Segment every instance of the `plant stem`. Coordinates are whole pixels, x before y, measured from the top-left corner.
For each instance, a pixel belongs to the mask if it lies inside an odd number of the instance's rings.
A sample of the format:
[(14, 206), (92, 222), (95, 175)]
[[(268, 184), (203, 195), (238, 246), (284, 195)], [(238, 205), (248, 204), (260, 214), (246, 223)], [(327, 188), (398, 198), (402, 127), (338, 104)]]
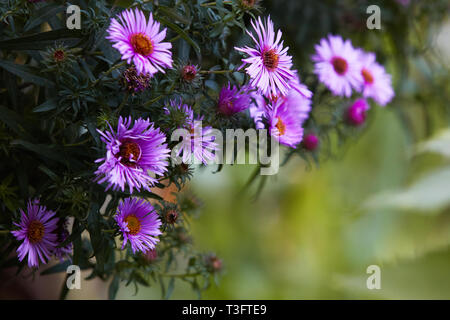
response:
[(117, 110), (117, 114), (120, 114), (121, 111), (124, 106), (128, 100), (129, 94), (129, 92), (126, 92), (126, 93), (123, 100), (119, 106)]
[[(202, 7), (213, 6), (217, 5), (216, 4), (216, 2), (208, 2), (210, 3), (205, 3), (201, 4)], [(223, 1), (223, 4), (231, 4), (234, 2), (230, 1)]]
[(6, 234), (12, 232), (9, 230), (0, 230), (0, 234)]
[(126, 61), (123, 61), (113, 66), (108, 70), (101, 74), (98, 79), (94, 81), (91, 85), (91, 87), (93, 87), (97, 85), (103, 77), (110, 74), (111, 73), (115, 70), (125, 65), (126, 65)]
[(113, 233), (113, 234), (118, 230), (114, 229), (102, 229), (101, 231), (105, 233)]
[(91, 138), (88, 138), (82, 141), (77, 143), (69, 144), (64, 145), (64, 147), (69, 147), (78, 146), (83, 144), (91, 140)]
[(166, 277), (183, 278), (190, 277), (195, 277), (201, 275), (201, 274), (197, 272), (197, 273), (178, 274), (167, 274), (163, 273), (159, 275), (161, 276)]
[(204, 74), (222, 74), (234, 72), (236, 70), (202, 70), (204, 71), (200, 71), (199, 73)]

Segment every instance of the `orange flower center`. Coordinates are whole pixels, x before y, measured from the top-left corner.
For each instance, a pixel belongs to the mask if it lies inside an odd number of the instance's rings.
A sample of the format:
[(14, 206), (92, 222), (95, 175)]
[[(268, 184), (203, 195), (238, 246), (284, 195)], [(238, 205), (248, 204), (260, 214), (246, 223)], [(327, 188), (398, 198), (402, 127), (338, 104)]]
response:
[(347, 71), (348, 69), (348, 65), (346, 60), (340, 57), (334, 57), (331, 61), (335, 71), (340, 75), (344, 75)]
[(285, 134), (286, 128), (285, 124), (283, 122), (279, 116), (277, 118), (278, 120), (276, 126), (279, 132), (280, 137), (281, 136)]
[(130, 215), (124, 219), (127, 224), (127, 226), (131, 235), (135, 235), (140, 231), (141, 227), (141, 223), (139, 219), (134, 215)]
[(372, 84), (374, 82), (374, 78), (371, 72), (364, 68), (363, 68), (361, 72), (362, 75), (365, 83), (368, 84)]
[(130, 166), (137, 164), (135, 162), (139, 160), (141, 155), (141, 149), (139, 145), (135, 142), (129, 141), (125, 141), (120, 145), (119, 149), (119, 153), (117, 153), (116, 157), (121, 157), (121, 158), (120, 162), (125, 165)]
[(30, 223), (28, 227), (27, 234), (28, 238), (31, 243), (36, 243), (42, 240), (44, 236), (45, 231), (44, 226), (40, 221), (35, 220)]
[(263, 64), (269, 71), (273, 71), (278, 67), (279, 61), (279, 56), (275, 51), (274, 49), (269, 49), (271, 50), (264, 51), (263, 56)]
[(152, 42), (148, 36), (144, 34), (140, 33), (137, 33), (132, 35), (130, 41), (133, 48), (136, 53), (146, 56), (150, 55), (153, 51), (153, 46)]

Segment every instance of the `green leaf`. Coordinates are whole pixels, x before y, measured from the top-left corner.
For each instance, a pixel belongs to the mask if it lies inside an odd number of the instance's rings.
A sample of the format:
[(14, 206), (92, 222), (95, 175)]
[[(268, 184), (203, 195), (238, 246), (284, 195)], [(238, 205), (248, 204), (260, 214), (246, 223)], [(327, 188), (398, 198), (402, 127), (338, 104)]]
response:
[(44, 112), (52, 110), (57, 108), (57, 98), (51, 98), (33, 109), (33, 112), (37, 112), (36, 113), (40, 112)]
[(175, 21), (176, 20), (186, 25), (188, 25), (190, 24), (190, 20), (179, 14), (178, 13), (175, 9), (167, 7), (167, 6), (160, 5), (158, 8), (158, 11), (161, 11), (170, 18), (174, 20)]
[(158, 17), (158, 20), (162, 23), (167, 26), (182, 37), (182, 38), (190, 44), (197, 53), (200, 57), (201, 56), (201, 52), (200, 48), (196, 42), (192, 40), (189, 36), (185, 31), (175, 24), (162, 17)]
[(420, 143), (416, 146), (415, 153), (423, 153), (428, 152), (437, 153), (450, 159), (450, 129), (440, 131), (440, 132), (432, 138), (424, 142)]
[(49, 20), (57, 14), (65, 10), (65, 7), (61, 5), (56, 5), (51, 3), (47, 5), (42, 7), (38, 10), (35, 12), (34, 17), (27, 21), (27, 22), (24, 27), (24, 32), (26, 32), (32, 29)]
[(13, 111), (5, 107), (0, 105), (0, 120), (12, 130), (18, 134), (23, 134), (25, 131), (22, 125), (21, 124), (22, 118)]
[(442, 209), (450, 205), (450, 167), (439, 169), (423, 177), (407, 188), (403, 190), (397, 190), (385, 192), (374, 196), (367, 201), (365, 207), (371, 209), (384, 209), (389, 208), (415, 211), (427, 214), (435, 214), (439, 212), (435, 210)]
[(79, 42), (79, 40), (82, 36), (81, 30), (71, 30), (64, 28), (65, 29), (60, 29), (36, 34), (13, 39), (6, 40), (0, 41), (0, 47), (4, 50), (44, 50), (48, 47), (54, 45), (55, 41), (77, 40), (73, 43)]
[(48, 275), (56, 273), (65, 272), (70, 264), (71, 266), (71, 261), (69, 260), (67, 260), (63, 262), (53, 266), (46, 269), (39, 274), (44, 275)]
[(34, 144), (27, 141), (21, 140), (14, 140), (10, 143), (13, 145), (20, 145), (26, 149), (30, 151), (34, 152), (44, 157), (45, 158), (47, 158), (66, 164), (66, 160), (64, 156), (62, 155), (65, 154), (47, 145), (39, 144)]
[(175, 286), (175, 278), (171, 278), (171, 280), (169, 282), (166, 293), (164, 297), (165, 300), (171, 299), (170, 298), (172, 294)]
[(23, 79), (25, 81), (31, 82), (42, 86), (53, 87), (54, 83), (47, 79), (39, 76), (35, 74), (35, 71), (28, 67), (14, 63), (10, 61), (0, 60), (0, 67), (1, 67)]
[(110, 284), (108, 291), (108, 299), (110, 300), (114, 300), (117, 294), (119, 287), (119, 285), (120, 279), (118, 275), (115, 275), (111, 283)]

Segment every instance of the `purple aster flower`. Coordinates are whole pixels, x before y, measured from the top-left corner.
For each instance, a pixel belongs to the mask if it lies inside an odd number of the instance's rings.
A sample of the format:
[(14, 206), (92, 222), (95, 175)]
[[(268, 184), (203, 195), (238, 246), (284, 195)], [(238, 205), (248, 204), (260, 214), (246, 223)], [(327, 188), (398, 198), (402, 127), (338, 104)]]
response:
[(308, 115), (311, 108), (311, 103), (312, 93), (305, 85), (301, 83), (296, 71), (294, 70), (295, 77), (290, 82), (291, 87), (286, 96), (281, 95), (275, 96), (271, 96), (269, 101), (256, 92), (250, 92), (252, 103), (249, 109), (250, 115), (255, 120), (256, 129), (264, 129), (263, 118), (267, 118), (267, 114), (270, 110), (271, 106), (270, 101), (274, 104), (286, 104), (287, 108), (299, 111), (298, 119), (302, 124), (308, 117)]
[(315, 46), (316, 53), (312, 58), (315, 63), (315, 67), (314, 71), (320, 81), (328, 87), (334, 95), (341, 96), (350, 97), (352, 93), (352, 89), (359, 89), (363, 81), (360, 68), (359, 57), (358, 51), (353, 48), (350, 40), (344, 40), (339, 36), (329, 35), (327, 39), (321, 39), (320, 44)]
[(248, 108), (251, 101), (250, 96), (245, 88), (238, 89), (236, 86), (232, 86), (229, 82), (227, 87), (222, 87), (219, 95), (218, 108), (219, 112), (225, 115), (230, 116), (234, 114), (242, 111)]
[(294, 148), (302, 141), (303, 135), (303, 131), (302, 124), (308, 119), (311, 108), (311, 101), (306, 98), (295, 89), (291, 89), (287, 96), (278, 98), (274, 101), (271, 104), (267, 109), (266, 116), (269, 122), (269, 133), (278, 139), (280, 143)]
[(159, 71), (164, 72), (163, 68), (172, 68), (172, 55), (170, 50), (173, 45), (169, 42), (162, 42), (166, 35), (166, 28), (160, 32), (160, 23), (153, 20), (153, 16), (150, 12), (148, 23), (142, 11), (137, 8), (134, 11), (130, 9), (120, 13), (117, 20), (112, 18), (108, 30), (109, 35), (105, 37), (115, 44), (112, 46), (117, 49), (122, 56), (122, 60), (126, 60), (129, 65), (132, 60), (139, 74), (142, 73), (153, 75)]
[(19, 261), (22, 261), (28, 253), (28, 267), (39, 267), (39, 261), (45, 264), (51, 256), (57, 244), (57, 236), (55, 232), (56, 228), (57, 228), (58, 218), (55, 218), (55, 212), (49, 210), (44, 206), (39, 206), (39, 200), (30, 201), (27, 203), (27, 210), (26, 214), (21, 208), (21, 220), (19, 224), (15, 223), (14, 224), (21, 229), (11, 232), (19, 241), (23, 241), (17, 250)]
[(172, 100), (170, 103), (170, 109), (165, 108), (166, 113), (174, 112), (177, 109), (183, 111), (186, 115), (186, 119), (183, 128), (187, 129), (190, 133), (189, 139), (182, 138), (184, 139), (175, 148), (176, 155), (179, 156), (182, 154), (182, 163), (189, 163), (192, 157), (190, 156), (193, 154), (196, 160), (206, 165), (209, 162), (215, 159), (214, 151), (218, 150), (218, 145), (215, 141), (215, 137), (211, 126), (202, 127), (202, 123), (203, 117), (194, 118), (194, 113), (192, 108), (186, 104), (183, 104), (181, 100), (177, 101)]
[(361, 88), (362, 93), (365, 98), (373, 98), (379, 105), (384, 106), (391, 101), (395, 94), (394, 93), (391, 83), (391, 76), (385, 72), (385, 68), (376, 62), (376, 57), (374, 53), (367, 53), (362, 50), (359, 50), (359, 58), (361, 63), (361, 67), (360, 71), (363, 78), (363, 84)]
[(257, 35), (257, 39), (253, 34), (248, 31), (247, 32), (255, 43), (255, 48), (248, 47), (240, 48), (235, 47), (235, 49), (241, 51), (249, 56), (241, 61), (244, 61), (242, 67), (248, 64), (246, 71), (251, 78), (250, 83), (252, 87), (257, 88), (259, 92), (267, 96), (271, 94), (276, 95), (279, 91), (282, 95), (286, 95), (290, 87), (289, 82), (294, 76), (294, 72), (290, 70), (292, 66), (292, 57), (287, 55), (288, 47), (284, 48), (281, 39), (282, 34), (280, 30), (275, 34), (273, 23), (268, 16), (265, 25), (259, 17), (257, 21), (252, 21), (251, 23)]
[(124, 239), (122, 247), (122, 251), (129, 240), (133, 253), (140, 251), (144, 253), (155, 248), (156, 244), (160, 240), (156, 237), (162, 234), (160, 230), (161, 222), (153, 206), (148, 202), (142, 199), (132, 198), (127, 198), (119, 203), (118, 210), (115, 219), (123, 235)]
[(369, 105), (365, 99), (357, 99), (347, 110), (347, 114), (346, 112), (347, 119), (349, 123), (355, 126), (358, 126), (364, 123), (366, 118), (366, 111), (370, 109)]
[(103, 162), (95, 173), (97, 176), (96, 180), (100, 184), (108, 180), (108, 190), (111, 186), (113, 190), (121, 189), (123, 192), (127, 183), (131, 194), (135, 188), (139, 191), (142, 189), (149, 190), (158, 180), (154, 177), (150, 176), (149, 171), (154, 175), (158, 175), (162, 176), (167, 169), (168, 164), (167, 160), (170, 151), (167, 147), (166, 140), (166, 136), (148, 120), (140, 119), (135, 120), (133, 126), (131, 116), (125, 119), (119, 117), (116, 133), (108, 123), (110, 131), (103, 132), (97, 130), (101, 135), (101, 139), (106, 145), (107, 152), (105, 157), (95, 161), (98, 162)]
[(69, 233), (67, 226), (67, 219), (60, 219), (58, 223), (57, 230), (56, 230), (58, 246), (55, 249), (54, 254), (61, 262), (65, 258), (69, 259), (71, 257), (69, 257), (72, 252), (72, 243), (70, 243), (70, 242), (63, 246), (59, 247), (59, 245), (66, 241), (70, 234)]

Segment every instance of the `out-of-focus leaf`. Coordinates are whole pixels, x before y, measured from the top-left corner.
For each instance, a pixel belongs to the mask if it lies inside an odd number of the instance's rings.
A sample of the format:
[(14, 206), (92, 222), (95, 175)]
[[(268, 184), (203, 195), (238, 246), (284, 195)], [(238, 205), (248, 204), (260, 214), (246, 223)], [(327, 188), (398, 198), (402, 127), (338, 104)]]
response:
[(47, 21), (52, 17), (61, 12), (65, 10), (65, 7), (61, 5), (56, 5), (52, 3), (50, 3), (36, 11), (32, 18), (28, 20), (24, 27), (24, 31), (26, 32), (43, 23)]
[(25, 81), (29, 81), (38, 85), (42, 85), (50, 87), (54, 86), (53, 82), (45, 78), (36, 75), (35, 71), (28, 67), (14, 63), (10, 61), (0, 60), (0, 67), (1, 67), (16, 75), (21, 78)]
[(432, 138), (424, 142), (420, 143), (416, 146), (415, 152), (416, 154), (420, 153), (431, 152), (440, 154), (450, 159), (450, 129), (442, 131)]
[(175, 278), (171, 278), (168, 285), (166, 293), (164, 297), (165, 300), (171, 299), (170, 298), (173, 292), (175, 283)]
[(52, 110), (57, 108), (57, 98), (51, 98), (33, 109), (33, 112), (44, 112)]
[(15, 140), (10, 143), (13, 145), (20, 145), (26, 149), (30, 151), (34, 152), (46, 158), (47, 158), (60, 162), (64, 164), (66, 163), (66, 160), (62, 153), (55, 149), (50, 147), (47, 145), (39, 144), (35, 144), (22, 140)]
[(108, 297), (110, 300), (114, 300), (117, 294), (119, 287), (119, 285), (120, 279), (118, 275), (115, 275), (111, 283), (110, 284), (108, 291)]
[(0, 120), (12, 130), (19, 134), (25, 133), (24, 132), (24, 130), (21, 124), (21, 117), (11, 110), (5, 107), (0, 105)]
[(77, 40), (73, 43), (77, 43), (82, 36), (81, 30), (71, 30), (64, 28), (65, 29), (60, 29), (36, 34), (28, 36), (0, 41), (0, 48), (4, 50), (44, 50), (48, 47), (54, 45), (55, 41), (62, 41)]
[(63, 262), (48, 268), (41, 272), (41, 275), (48, 275), (56, 273), (65, 272), (67, 269), (72, 263), (70, 260), (66, 260)]
[(450, 167), (439, 169), (421, 178), (412, 185), (404, 190), (396, 190), (379, 193), (365, 202), (365, 207), (369, 209), (374, 209), (387, 208), (407, 210), (413, 210), (424, 213), (435, 213), (439, 209), (443, 208), (450, 205)]

